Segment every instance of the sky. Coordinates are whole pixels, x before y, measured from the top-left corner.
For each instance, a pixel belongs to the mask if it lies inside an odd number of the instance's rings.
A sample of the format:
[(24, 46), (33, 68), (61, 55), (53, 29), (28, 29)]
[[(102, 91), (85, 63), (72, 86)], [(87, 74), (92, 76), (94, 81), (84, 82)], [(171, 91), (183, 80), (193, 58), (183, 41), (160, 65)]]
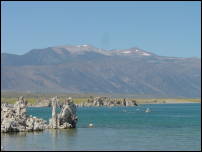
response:
[(52, 46), (88, 44), (100, 48), (109, 50), (112, 49), (125, 49), (135, 47), (149, 51), (162, 56), (185, 57), (201, 57), (201, 2), (197, 1), (193, 2), (189, 1), (166, 1), (155, 1), (151, 2), (147, 1), (92, 1), (59, 1), (61, 2), (53, 1), (29, 1), (25, 2), (21, 1), (16, 2), (14, 1), (1, 1), (1, 52), (6, 53), (19, 54), (23, 54), (33, 49), (47, 48)]

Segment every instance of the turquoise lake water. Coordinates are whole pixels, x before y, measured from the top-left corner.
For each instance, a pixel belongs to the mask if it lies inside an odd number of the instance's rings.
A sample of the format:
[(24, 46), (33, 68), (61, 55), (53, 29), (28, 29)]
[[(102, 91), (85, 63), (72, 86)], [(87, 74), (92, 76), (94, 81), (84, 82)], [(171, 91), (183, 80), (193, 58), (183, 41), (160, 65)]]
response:
[[(124, 150), (157, 150), (166, 151), (191, 150), (201, 150), (201, 104), (195, 103), (189, 103), (185, 104), (146, 104), (135, 107), (81, 107), (77, 109), (77, 114), (79, 118), (76, 129), (58, 130), (46, 130), (42, 132), (6, 134), (1, 133), (1, 144), (8, 150)], [(34, 116), (40, 117), (47, 120), (51, 117), (51, 108), (28, 108), (28, 113)], [(89, 122), (94, 124), (94, 128), (88, 128)], [(147, 113), (145, 112), (146, 108), (150, 108), (151, 112)]]

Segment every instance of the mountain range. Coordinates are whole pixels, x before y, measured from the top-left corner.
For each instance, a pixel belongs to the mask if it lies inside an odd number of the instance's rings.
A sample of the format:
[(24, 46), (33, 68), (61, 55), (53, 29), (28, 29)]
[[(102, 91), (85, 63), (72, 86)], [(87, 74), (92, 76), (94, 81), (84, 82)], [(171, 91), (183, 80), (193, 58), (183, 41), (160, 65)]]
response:
[(155, 97), (176, 97), (197, 98), (201, 97), (201, 58), (188, 58), (174, 57), (160, 56), (145, 50), (138, 48), (106, 50), (97, 48), (91, 45), (85, 45), (70, 45), (51, 47), (40, 49), (34, 49), (22, 55), (18, 55), (5, 53), (1, 53), (1, 91), (44, 92), (79, 93), (93, 93), (126, 94), (140, 95), (145, 96), (149, 95)]

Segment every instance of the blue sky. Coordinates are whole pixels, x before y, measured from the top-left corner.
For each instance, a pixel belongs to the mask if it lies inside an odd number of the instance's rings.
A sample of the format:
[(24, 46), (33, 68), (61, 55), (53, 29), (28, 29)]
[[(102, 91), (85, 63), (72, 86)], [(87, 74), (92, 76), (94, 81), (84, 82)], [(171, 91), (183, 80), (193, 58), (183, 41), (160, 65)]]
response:
[(1, 2), (1, 32), (1, 51), (6, 53), (23, 54), (32, 49), (41, 48), (45, 48), (51, 46), (67, 45), (90, 44), (98, 48), (111, 49), (121, 49), (134, 47), (138, 47), (157, 54), (164, 56), (189, 57), (201, 57), (201, 2), (150, 2), (142, 1), (144, 2), (130, 1), (126, 2), (122, 1), (114, 1), (109, 2), (105, 1), (96, 1), (92, 2), (88, 1), (84, 2), (80, 1), (53, 2), (49, 1), (37, 2), (16, 2)]

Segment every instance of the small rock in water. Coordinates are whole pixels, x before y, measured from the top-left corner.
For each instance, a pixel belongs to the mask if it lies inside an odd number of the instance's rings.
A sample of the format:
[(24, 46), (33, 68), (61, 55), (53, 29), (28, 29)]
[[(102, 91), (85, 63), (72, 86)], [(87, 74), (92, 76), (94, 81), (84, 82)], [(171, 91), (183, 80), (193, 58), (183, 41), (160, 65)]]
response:
[(150, 112), (152, 111), (148, 108), (144, 111), (146, 112)]
[(93, 124), (91, 123), (90, 122), (89, 127), (93, 127)]

